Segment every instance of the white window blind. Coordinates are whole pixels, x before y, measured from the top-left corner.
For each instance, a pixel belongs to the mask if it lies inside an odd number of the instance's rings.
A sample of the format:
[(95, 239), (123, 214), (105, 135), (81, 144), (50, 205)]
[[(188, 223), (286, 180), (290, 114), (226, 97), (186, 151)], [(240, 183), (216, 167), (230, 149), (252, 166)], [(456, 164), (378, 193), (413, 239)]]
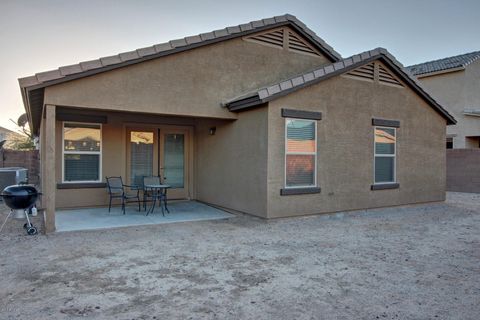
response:
[(287, 188), (296, 187), (309, 187), (316, 186), (316, 159), (317, 155), (316, 140), (316, 120), (294, 119), (286, 118), (286, 141), (285, 152), (286, 156), (285, 161), (285, 185)]
[(66, 121), (63, 125), (63, 182), (96, 182), (101, 181), (101, 124), (67, 123)]

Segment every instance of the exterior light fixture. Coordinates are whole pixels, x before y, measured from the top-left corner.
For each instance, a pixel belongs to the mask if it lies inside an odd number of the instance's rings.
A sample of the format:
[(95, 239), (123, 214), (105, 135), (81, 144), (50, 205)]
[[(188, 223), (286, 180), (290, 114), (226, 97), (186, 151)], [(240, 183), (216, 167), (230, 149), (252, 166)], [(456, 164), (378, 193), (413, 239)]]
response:
[(209, 134), (211, 135), (215, 135), (216, 131), (216, 127), (211, 127), (209, 130)]

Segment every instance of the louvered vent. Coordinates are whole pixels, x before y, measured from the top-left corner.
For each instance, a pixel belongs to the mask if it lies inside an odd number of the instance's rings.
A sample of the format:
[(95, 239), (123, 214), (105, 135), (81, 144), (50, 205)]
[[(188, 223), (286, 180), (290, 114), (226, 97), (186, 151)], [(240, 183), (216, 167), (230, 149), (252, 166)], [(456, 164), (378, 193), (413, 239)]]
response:
[(374, 64), (373, 62), (366, 65), (362, 66), (347, 73), (347, 75), (364, 80), (369, 80), (373, 81), (374, 79)]
[[(288, 49), (292, 51), (312, 55), (321, 56), (321, 54), (317, 51), (304, 39), (289, 28), (281, 28), (273, 30), (251, 36), (248, 36), (243, 39), (251, 41), (262, 44), (279, 48), (283, 48)], [(288, 45), (284, 42), (288, 39)]]
[(319, 55), (312, 47), (299, 36), (292, 32), (292, 31), (288, 30), (288, 47), (290, 50), (305, 53), (316, 55)]
[(379, 65), (379, 83), (389, 84), (394, 85), (401, 86), (403, 87), (402, 83), (395, 78), (387, 69), (380, 64)]
[(261, 34), (255, 35), (247, 38), (245, 39), (251, 40), (272, 46), (283, 48), (284, 29), (277, 29), (277, 30)]

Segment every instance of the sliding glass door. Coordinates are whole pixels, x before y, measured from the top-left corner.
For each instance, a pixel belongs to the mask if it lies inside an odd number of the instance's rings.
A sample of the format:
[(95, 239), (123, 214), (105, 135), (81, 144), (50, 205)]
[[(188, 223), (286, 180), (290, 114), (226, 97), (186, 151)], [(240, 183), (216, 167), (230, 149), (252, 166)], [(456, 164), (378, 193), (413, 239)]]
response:
[(127, 128), (127, 164), (128, 182), (132, 184), (142, 185), (143, 176), (160, 175), (164, 184), (169, 184), (172, 188), (168, 190), (168, 197), (171, 199), (182, 199), (189, 198), (189, 176), (190, 172), (188, 162), (188, 151), (190, 132), (188, 128), (167, 126), (162, 126), (151, 128)]

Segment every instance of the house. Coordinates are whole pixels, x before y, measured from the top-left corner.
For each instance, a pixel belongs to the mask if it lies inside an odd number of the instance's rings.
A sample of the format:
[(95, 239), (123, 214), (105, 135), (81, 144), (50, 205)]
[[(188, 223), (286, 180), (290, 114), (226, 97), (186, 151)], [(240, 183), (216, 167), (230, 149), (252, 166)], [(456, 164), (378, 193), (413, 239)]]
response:
[(446, 144), (447, 148), (480, 148), (480, 51), (477, 51), (452, 57), (421, 63), (407, 67), (410, 72), (417, 77), (419, 81), (428, 92), (438, 100), (458, 121), (457, 126), (448, 126)]
[(5, 140), (5, 141), (2, 146), (5, 149), (10, 149), (14, 148), (17, 142), (20, 141), (24, 140), (26, 138), (24, 135), (0, 126), (0, 142)]
[(19, 79), (25, 105), (33, 132), (40, 137), (42, 168), (42, 184), (47, 233), (55, 229), (55, 212), (56, 208), (99, 206), (107, 203), (104, 177), (122, 175), (130, 184), (143, 175), (160, 175), (174, 188), (169, 191), (169, 199), (192, 199), (266, 218), (272, 218), (445, 200), (445, 127), (456, 120), (422, 88), (390, 53), (380, 47), (345, 59), (294, 16), (286, 15), (248, 23), (69, 66)]
[(0, 126), (0, 141), (7, 140), (8, 140), (11, 135), (16, 133), (6, 128)]

